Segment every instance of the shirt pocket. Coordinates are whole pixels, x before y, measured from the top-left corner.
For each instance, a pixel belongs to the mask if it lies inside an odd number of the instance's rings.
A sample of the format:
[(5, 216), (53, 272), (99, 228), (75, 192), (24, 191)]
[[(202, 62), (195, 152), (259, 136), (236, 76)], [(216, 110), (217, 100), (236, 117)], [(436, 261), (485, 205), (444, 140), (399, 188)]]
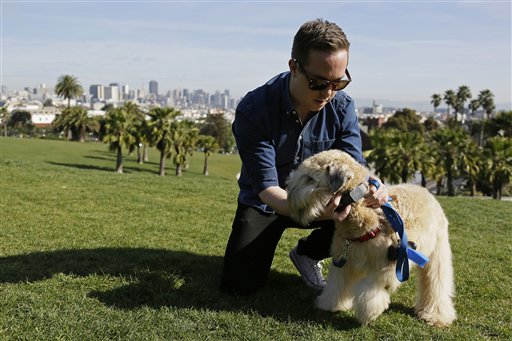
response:
[(304, 150), (303, 159), (305, 159), (318, 153), (327, 150), (329, 150), (334, 143), (336, 139), (326, 139), (318, 141), (313, 140), (304, 142)]

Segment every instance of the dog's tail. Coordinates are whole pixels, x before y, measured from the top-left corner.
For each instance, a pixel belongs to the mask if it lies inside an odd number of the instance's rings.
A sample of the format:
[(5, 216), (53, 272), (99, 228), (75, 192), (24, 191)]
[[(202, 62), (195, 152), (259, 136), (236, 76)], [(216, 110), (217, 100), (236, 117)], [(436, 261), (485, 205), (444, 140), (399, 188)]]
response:
[(457, 318), (452, 299), (455, 293), (451, 251), (448, 236), (448, 222), (445, 217), (442, 217), (443, 221), (442, 227), (438, 231), (436, 246), (430, 255), (430, 259), (423, 269), (419, 269), (418, 274), (416, 308), (416, 314), (428, 323), (440, 327), (449, 325)]

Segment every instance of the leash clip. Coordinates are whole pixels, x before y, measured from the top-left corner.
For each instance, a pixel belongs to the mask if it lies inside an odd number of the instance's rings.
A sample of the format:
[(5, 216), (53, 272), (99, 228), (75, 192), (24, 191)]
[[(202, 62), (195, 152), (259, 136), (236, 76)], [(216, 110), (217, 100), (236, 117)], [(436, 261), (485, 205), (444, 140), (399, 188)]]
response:
[(347, 239), (345, 242), (343, 250), (343, 253), (339, 260), (335, 261), (337, 260), (333, 259), (333, 265), (339, 268), (343, 267), (346, 263), (347, 262), (348, 248), (351, 242), (351, 241)]

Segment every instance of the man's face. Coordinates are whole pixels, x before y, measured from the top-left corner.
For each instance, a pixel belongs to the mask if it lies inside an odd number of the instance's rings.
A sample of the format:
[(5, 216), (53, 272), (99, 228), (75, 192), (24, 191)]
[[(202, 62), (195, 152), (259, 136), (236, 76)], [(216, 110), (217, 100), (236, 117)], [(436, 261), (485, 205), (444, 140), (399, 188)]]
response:
[(338, 80), (344, 77), (348, 62), (348, 50), (340, 50), (336, 52), (329, 52), (314, 50), (309, 51), (309, 60), (307, 65), (303, 65), (298, 61), (290, 60), (289, 64), (291, 73), (290, 89), (292, 98), (297, 109), (304, 111), (316, 112), (322, 109), (334, 96), (336, 92), (331, 85), (322, 90), (313, 90), (309, 88), (310, 79), (321, 81), (333, 81)]

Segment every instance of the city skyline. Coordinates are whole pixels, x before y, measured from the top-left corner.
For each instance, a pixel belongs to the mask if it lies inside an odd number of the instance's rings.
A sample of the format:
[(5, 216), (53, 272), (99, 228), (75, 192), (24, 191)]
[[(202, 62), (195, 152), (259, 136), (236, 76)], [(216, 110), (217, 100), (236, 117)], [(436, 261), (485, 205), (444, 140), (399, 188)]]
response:
[(133, 88), (143, 88), (149, 91), (149, 80), (157, 80), (160, 94), (175, 88), (200, 89), (212, 93), (217, 89), (230, 89), (233, 97), (239, 97), (286, 69), (294, 34), (304, 21), (320, 17), (337, 23), (343, 28), (351, 42), (350, 68), (354, 81), (346, 91), (357, 100), (375, 100), (384, 104), (388, 102), (429, 102), (431, 95), (464, 85), (469, 86), (475, 98), (482, 89), (489, 89), (494, 93), (497, 107), (511, 110), (511, 3), (507, 1), (487, 1), (467, 2), (457, 1), (417, 2), (388, 1), (336, 2), (322, 1), (314, 3), (278, 1), (222, 2), (194, 1), (187, 3), (172, 1), (145, 2), (131, 1), (65, 1), (42, 1), (18, 2), (2, 0), (2, 84), (11, 89), (33, 87), (42, 82), (53, 88), (59, 75), (71, 74), (77, 77), (86, 92), (91, 84), (128, 84)]

